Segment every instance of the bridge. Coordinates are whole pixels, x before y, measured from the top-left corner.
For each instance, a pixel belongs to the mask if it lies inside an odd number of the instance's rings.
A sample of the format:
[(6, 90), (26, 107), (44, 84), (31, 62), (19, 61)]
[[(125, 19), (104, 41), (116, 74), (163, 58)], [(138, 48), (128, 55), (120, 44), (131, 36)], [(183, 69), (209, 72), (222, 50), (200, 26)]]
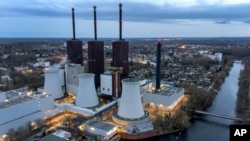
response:
[(199, 114), (208, 115), (221, 118), (232, 120), (240, 122), (241, 122), (245, 121), (239, 118), (227, 116), (219, 114), (211, 113), (203, 111), (197, 110), (195, 110), (195, 113)]

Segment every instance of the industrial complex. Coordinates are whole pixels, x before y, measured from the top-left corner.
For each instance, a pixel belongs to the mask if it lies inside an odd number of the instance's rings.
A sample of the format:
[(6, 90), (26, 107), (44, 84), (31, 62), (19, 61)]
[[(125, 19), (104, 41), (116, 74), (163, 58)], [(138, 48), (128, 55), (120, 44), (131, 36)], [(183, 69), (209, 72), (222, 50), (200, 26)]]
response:
[[(88, 72), (84, 72), (82, 49), (82, 41), (76, 39), (75, 34), (75, 26), (74, 9), (72, 9), (73, 31), (73, 38), (67, 42), (67, 54), (69, 62), (57, 69), (50, 68), (44, 72), (45, 79), (43, 88), (40, 88), (36, 91), (29, 91), (27, 87), (0, 93), (0, 138), (6, 137), (6, 133), (12, 128), (16, 129), (30, 122), (35, 129), (37, 119), (46, 120), (60, 117), (53, 117), (59, 114), (63, 114), (66, 112), (70, 112), (76, 115), (75, 119), (79, 118), (82, 119), (79, 123), (76, 128), (85, 133), (85, 135), (94, 136), (98, 140), (105, 140), (114, 141), (123, 138), (129, 138), (129, 135), (138, 135), (137, 139), (144, 138), (150, 136), (157, 135), (156, 129), (152, 125), (150, 117), (151, 113), (144, 108), (147, 105), (153, 108), (161, 108), (167, 111), (174, 109), (176, 105), (182, 101), (185, 92), (184, 88), (178, 88), (161, 83), (160, 74), (161, 42), (157, 42), (157, 54), (156, 77), (155, 81), (128, 77), (129, 72), (128, 53), (129, 42), (122, 39), (122, 5), (119, 4), (120, 35), (119, 40), (112, 43), (112, 61), (108, 72), (104, 72), (104, 45), (103, 41), (97, 41), (96, 20), (96, 7), (94, 7), (95, 40), (88, 42)], [(54, 140), (75, 140), (69, 131), (59, 129), (40, 139), (45, 141)], [(106, 120), (103, 118), (106, 116), (112, 117), (112, 119)], [(58, 121), (59, 125), (54, 128), (61, 126)]]

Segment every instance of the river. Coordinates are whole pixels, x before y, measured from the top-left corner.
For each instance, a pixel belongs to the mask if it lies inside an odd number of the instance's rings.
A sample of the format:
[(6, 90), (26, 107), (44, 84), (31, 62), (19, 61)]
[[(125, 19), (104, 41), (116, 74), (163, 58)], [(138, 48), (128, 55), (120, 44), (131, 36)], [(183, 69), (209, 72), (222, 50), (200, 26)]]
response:
[[(193, 122), (192, 123), (189, 128), (185, 131), (177, 138), (176, 139), (176, 135), (166, 135), (159, 137), (153, 139), (153, 140), (164, 141), (176, 141), (174, 140), (183, 141), (229, 141), (229, 125), (233, 123), (233, 121), (227, 119), (217, 118), (219, 117), (205, 116), (206, 115), (202, 116), (198, 119)], [(221, 86), (221, 89), (219, 90), (217, 95), (212, 106), (206, 110), (208, 112), (220, 114), (233, 117), (236, 117), (235, 109), (236, 105), (238, 88), (239, 88), (238, 83), (238, 79), (240, 75), (240, 70), (243, 68), (241, 63), (235, 62), (234, 63), (229, 73), (224, 82)]]

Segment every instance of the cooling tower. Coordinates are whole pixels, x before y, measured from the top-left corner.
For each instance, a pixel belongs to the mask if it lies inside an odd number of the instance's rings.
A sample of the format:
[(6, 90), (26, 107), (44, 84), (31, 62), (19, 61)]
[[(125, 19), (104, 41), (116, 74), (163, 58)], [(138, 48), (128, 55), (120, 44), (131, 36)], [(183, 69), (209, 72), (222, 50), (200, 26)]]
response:
[(122, 94), (118, 110), (114, 110), (112, 118), (115, 123), (126, 126), (127, 125), (135, 125), (145, 123), (149, 121), (149, 113), (143, 109), (141, 101), (140, 92), (140, 81), (137, 79), (128, 78), (122, 80)]
[(63, 93), (60, 81), (59, 74), (58, 70), (49, 70), (45, 72), (45, 77), (44, 88), (44, 92), (51, 94), (54, 99), (59, 98), (63, 96)]
[(133, 79), (129, 78), (127, 79), (123, 79), (122, 82), (122, 94), (120, 104), (118, 111), (118, 115), (124, 118), (132, 119), (137, 118), (139, 118), (143, 116), (144, 115), (144, 111), (142, 105), (140, 95), (140, 83), (138, 79)]
[(94, 81), (94, 77), (95, 75), (91, 73), (83, 73), (78, 75), (79, 81), (78, 91), (77, 96), (76, 105), (80, 107), (92, 107), (98, 105), (98, 100), (96, 91)]

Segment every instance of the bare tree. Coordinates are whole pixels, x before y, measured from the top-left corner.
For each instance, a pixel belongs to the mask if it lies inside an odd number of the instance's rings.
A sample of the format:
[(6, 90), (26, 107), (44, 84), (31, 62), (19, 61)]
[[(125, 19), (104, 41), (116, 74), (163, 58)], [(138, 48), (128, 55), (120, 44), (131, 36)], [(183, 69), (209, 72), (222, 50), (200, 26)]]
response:
[(15, 133), (16, 131), (12, 128), (10, 129), (9, 130), (7, 134), (8, 137), (10, 141), (15, 141), (16, 137), (15, 138)]
[(40, 118), (36, 119), (35, 120), (36, 125), (37, 123), (38, 128), (43, 127), (45, 124), (44, 120)]
[(17, 130), (17, 136), (18, 140), (20, 140), (24, 139), (25, 135), (26, 137), (27, 131), (23, 126), (20, 126)]
[(29, 121), (25, 124), (27, 125), (25, 126), (28, 131), (28, 133), (31, 133), (32, 131), (32, 125), (31, 121)]

